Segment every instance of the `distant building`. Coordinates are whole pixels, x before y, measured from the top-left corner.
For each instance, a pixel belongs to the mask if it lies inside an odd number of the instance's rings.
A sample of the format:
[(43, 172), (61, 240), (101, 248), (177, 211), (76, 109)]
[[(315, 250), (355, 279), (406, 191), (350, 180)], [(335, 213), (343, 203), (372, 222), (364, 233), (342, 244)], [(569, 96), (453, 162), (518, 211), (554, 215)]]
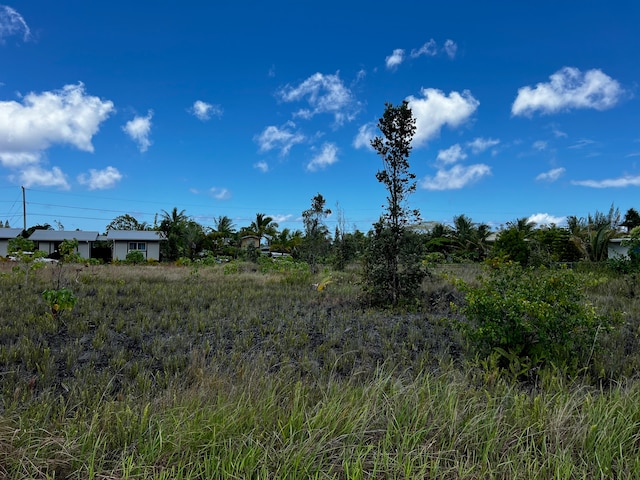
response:
[(76, 252), (81, 257), (85, 259), (91, 258), (91, 250), (93, 245), (98, 239), (99, 232), (95, 231), (81, 231), (49, 230), (43, 230), (37, 229), (29, 236), (29, 240), (33, 241), (36, 245), (36, 249), (44, 252), (49, 256), (54, 258), (59, 256), (59, 247), (62, 242), (66, 240), (78, 240), (78, 245)]
[(0, 256), (6, 257), (8, 252), (8, 244), (9, 240), (17, 237), (21, 235), (23, 229), (17, 228), (0, 228)]
[(160, 242), (166, 240), (164, 232), (154, 231), (124, 230), (109, 230), (104, 238), (108, 241), (112, 242), (112, 260), (125, 260), (128, 253), (134, 251), (140, 251), (147, 260), (159, 260), (160, 256)]

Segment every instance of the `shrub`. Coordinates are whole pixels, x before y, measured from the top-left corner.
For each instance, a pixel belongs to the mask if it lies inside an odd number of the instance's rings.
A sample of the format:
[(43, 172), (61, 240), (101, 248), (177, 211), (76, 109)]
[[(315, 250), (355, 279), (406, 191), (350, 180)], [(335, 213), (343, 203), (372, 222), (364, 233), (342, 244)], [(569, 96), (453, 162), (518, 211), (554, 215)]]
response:
[(474, 286), (462, 282), (457, 282), (466, 295), (466, 303), (461, 310), (467, 321), (459, 325), (478, 354), (485, 357), (499, 355), (501, 366), (521, 365), (522, 373), (533, 367), (551, 365), (565, 369), (569, 374), (575, 374), (580, 368), (588, 366), (593, 359), (593, 352), (597, 345), (599, 331), (613, 327), (613, 321), (598, 315), (593, 307), (586, 301), (585, 287), (589, 286), (589, 277), (566, 269), (525, 268), (513, 263), (498, 264)]
[(131, 264), (135, 264), (144, 263), (145, 259), (144, 255), (141, 251), (137, 250), (133, 250), (129, 252), (128, 252), (125, 259), (125, 262)]

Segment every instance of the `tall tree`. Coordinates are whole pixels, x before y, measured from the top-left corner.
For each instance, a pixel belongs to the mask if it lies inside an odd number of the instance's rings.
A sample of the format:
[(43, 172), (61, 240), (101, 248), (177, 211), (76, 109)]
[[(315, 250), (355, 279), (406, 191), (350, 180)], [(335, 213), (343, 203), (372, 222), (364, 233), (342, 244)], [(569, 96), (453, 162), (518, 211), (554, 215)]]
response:
[(261, 243), (263, 237), (267, 235), (271, 237), (277, 232), (278, 224), (272, 220), (273, 218), (262, 213), (257, 213), (255, 221), (253, 221), (249, 227), (249, 230), (257, 236), (258, 236)]
[(633, 228), (640, 226), (640, 213), (633, 208), (631, 208), (626, 211), (623, 221), (619, 225), (627, 228), (627, 233), (630, 233)]
[(189, 219), (184, 210), (178, 211), (177, 207), (174, 207), (171, 212), (162, 211), (161, 221), (159, 226), (159, 230), (165, 233), (168, 240), (161, 245), (163, 256), (170, 260), (175, 260), (185, 255), (188, 251), (188, 247), (186, 243), (185, 234)]
[(329, 232), (324, 222), (325, 218), (332, 213), (330, 209), (325, 207), (327, 201), (319, 192), (312, 200), (311, 207), (302, 213), (305, 229), (304, 256), (308, 262), (313, 273), (316, 273), (318, 260), (321, 255), (326, 254), (330, 246), (328, 238)]
[(412, 148), (411, 144), (416, 128), (416, 121), (406, 100), (397, 106), (387, 103), (383, 115), (378, 122), (378, 127), (382, 135), (376, 137), (371, 141), (371, 145), (382, 160), (383, 168), (376, 173), (376, 179), (385, 186), (387, 193), (387, 203), (385, 209), (370, 238), (369, 245), (364, 264), (365, 281), (375, 302), (396, 305), (402, 300), (409, 300), (417, 295), (424, 273), (417, 267), (421, 253), (417, 235), (406, 228), (410, 222), (419, 220), (419, 211), (408, 208), (408, 196), (416, 190), (415, 174), (409, 171), (409, 156)]
[(145, 230), (149, 229), (149, 224), (146, 222), (140, 222), (134, 217), (128, 214), (124, 214), (119, 216), (115, 218), (107, 225), (106, 230)]

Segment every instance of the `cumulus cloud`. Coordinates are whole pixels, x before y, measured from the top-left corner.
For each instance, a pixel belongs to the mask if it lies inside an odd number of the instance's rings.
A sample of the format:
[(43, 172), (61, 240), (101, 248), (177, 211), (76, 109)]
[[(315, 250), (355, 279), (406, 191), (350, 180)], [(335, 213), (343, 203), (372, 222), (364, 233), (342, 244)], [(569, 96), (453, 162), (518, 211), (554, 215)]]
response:
[(447, 125), (451, 128), (455, 128), (466, 122), (479, 106), (479, 101), (474, 98), (469, 91), (458, 92), (454, 91), (447, 95), (438, 89), (424, 88), (421, 92), (424, 98), (418, 98), (411, 96), (407, 98), (409, 105), (416, 120), (416, 130), (413, 140), (413, 146), (419, 146), (438, 136), (443, 126)]
[(560, 225), (566, 221), (566, 217), (561, 217), (553, 216), (549, 214), (545, 213), (538, 213), (530, 216), (527, 220), (528, 222), (532, 222), (540, 226), (543, 225)]
[(65, 175), (59, 167), (54, 167), (50, 170), (46, 170), (37, 165), (25, 167), (19, 174), (17, 180), (19, 180), (20, 184), (26, 187), (39, 186), (44, 186), (59, 187), (60, 189), (67, 190), (70, 188)]
[(334, 116), (335, 122), (338, 126), (354, 118), (357, 108), (357, 104), (350, 90), (345, 86), (337, 73), (333, 75), (329, 74), (315, 73), (297, 86), (285, 86), (278, 93), (279, 98), (285, 102), (306, 101), (310, 107), (301, 109), (294, 115), (303, 118), (308, 119), (318, 114), (326, 113)]
[(320, 153), (313, 158), (307, 165), (307, 170), (313, 172), (318, 170), (323, 169), (337, 162), (338, 160), (337, 154), (338, 152), (336, 145), (329, 143), (325, 143), (322, 147)]
[(151, 131), (153, 111), (149, 110), (146, 117), (135, 116), (133, 120), (128, 121), (122, 129), (129, 135), (129, 137), (138, 144), (138, 148), (140, 152), (146, 152), (151, 144), (149, 137)]
[(214, 116), (221, 117), (223, 113), (221, 106), (211, 104), (197, 99), (189, 110), (189, 111), (201, 121), (205, 121), (210, 119), (212, 115)]
[(458, 48), (457, 44), (452, 40), (448, 39), (445, 42), (443, 49), (444, 51), (447, 55), (451, 59), (455, 58)]
[(556, 168), (539, 174), (536, 178), (537, 181), (541, 181), (554, 182), (560, 178), (565, 172), (565, 168), (559, 167), (561, 168)]
[(292, 147), (297, 144), (301, 143), (305, 141), (305, 136), (299, 132), (295, 132), (291, 129), (295, 128), (295, 123), (289, 122), (282, 127), (270, 126), (265, 128), (262, 133), (254, 137), (254, 141), (259, 145), (259, 152), (267, 152), (274, 149), (279, 149), (282, 156), (287, 155)]
[(391, 55), (386, 57), (385, 62), (386, 68), (390, 70), (395, 70), (404, 60), (404, 55), (405, 53), (403, 49), (395, 49)]
[(59, 90), (40, 93), (30, 93), (22, 98), (22, 102), (12, 101), (0, 101), (0, 162), (6, 166), (15, 166), (37, 162), (43, 151), (55, 144), (68, 144), (84, 151), (93, 152), (92, 138), (98, 132), (100, 124), (114, 111), (113, 101), (104, 101), (97, 97), (86, 95), (83, 83), (68, 85)]
[(621, 177), (612, 179), (596, 180), (592, 180), (574, 181), (570, 182), (575, 185), (588, 187), (593, 188), (622, 188), (632, 186), (640, 186), (640, 176), (634, 176), (626, 175)]
[(85, 185), (91, 190), (100, 190), (112, 188), (124, 177), (115, 167), (109, 166), (102, 170), (90, 169), (89, 171), (89, 175), (84, 174), (78, 175), (78, 183)]
[(264, 161), (259, 161), (253, 165), (254, 167), (264, 173), (268, 172), (269, 168), (268, 163)]
[(223, 188), (214, 187), (210, 188), (209, 193), (212, 197), (218, 200), (227, 200), (231, 198), (231, 193), (228, 189), (224, 188)]
[(31, 37), (30, 29), (24, 19), (17, 11), (10, 7), (5, 5), (0, 5), (0, 43), (4, 43), (5, 39), (12, 36), (18, 36), (22, 37), (23, 41), (28, 41)]
[(549, 83), (539, 83), (534, 87), (526, 86), (519, 89), (516, 99), (512, 106), (512, 114), (530, 116), (537, 111), (543, 114), (549, 114), (573, 109), (584, 108), (603, 110), (613, 107), (620, 99), (624, 92), (619, 83), (598, 69), (589, 70), (583, 73), (579, 69), (572, 67), (566, 67), (551, 75)]
[(488, 149), (499, 144), (500, 140), (488, 138), (488, 139), (478, 137), (472, 141), (467, 143), (468, 147), (471, 149), (474, 154), (478, 154), (483, 152)]
[(413, 58), (417, 58), (421, 56), (429, 56), (434, 57), (437, 53), (437, 45), (435, 39), (431, 39), (424, 44), (418, 49), (412, 49), (410, 56)]
[(441, 163), (445, 165), (455, 163), (468, 157), (459, 144), (455, 144), (447, 149), (438, 151), (437, 160)]
[(421, 180), (420, 187), (427, 190), (438, 191), (460, 189), (479, 180), (483, 177), (491, 174), (491, 168), (484, 164), (477, 164), (468, 166), (455, 165), (449, 169), (439, 169), (435, 176), (428, 176)]
[(358, 132), (355, 138), (354, 137), (353, 145), (356, 149), (365, 148), (372, 150), (371, 141), (376, 135), (375, 131), (376, 127), (376, 123), (370, 122), (359, 127)]

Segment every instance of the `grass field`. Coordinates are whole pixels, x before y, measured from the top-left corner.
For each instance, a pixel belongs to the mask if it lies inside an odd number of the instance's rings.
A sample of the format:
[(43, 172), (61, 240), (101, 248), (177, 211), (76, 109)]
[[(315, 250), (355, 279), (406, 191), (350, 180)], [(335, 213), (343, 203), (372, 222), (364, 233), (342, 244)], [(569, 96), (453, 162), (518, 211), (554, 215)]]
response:
[[(423, 308), (405, 312), (373, 310), (363, 306), (356, 272), (333, 272), (329, 286), (321, 292), (311, 287), (329, 274), (314, 277), (304, 271), (260, 273), (249, 268), (152, 266), (47, 266), (26, 280), (4, 263), (0, 265), (0, 284), (3, 294), (0, 335), (0, 478), (75, 478), (79, 479), (170, 478), (289, 478), (384, 479), (395, 478), (640, 478), (640, 388), (636, 378), (639, 371), (640, 293), (634, 276), (606, 278), (589, 292), (590, 300), (603, 312), (623, 318), (618, 329), (608, 334), (593, 370), (571, 381), (553, 370), (539, 372), (533, 382), (517, 382), (472, 358), (450, 320), (456, 316), (449, 306), (463, 302), (463, 296), (436, 272), (424, 285)], [(78, 300), (73, 309), (53, 315), (41, 292), (62, 286), (72, 289)], [(449, 275), (473, 279), (478, 267), (449, 268)]]

